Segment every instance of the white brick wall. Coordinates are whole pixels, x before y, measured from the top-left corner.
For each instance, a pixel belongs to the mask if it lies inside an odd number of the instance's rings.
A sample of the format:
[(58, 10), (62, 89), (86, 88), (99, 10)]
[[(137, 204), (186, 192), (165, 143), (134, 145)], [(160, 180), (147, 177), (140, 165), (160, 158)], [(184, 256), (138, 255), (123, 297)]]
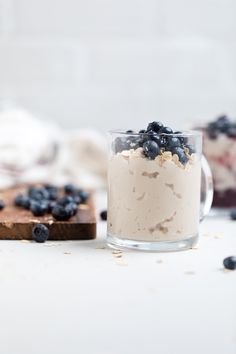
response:
[(162, 119), (180, 126), (189, 126), (200, 119), (204, 120), (222, 112), (236, 116), (236, 2), (231, 0), (87, 0), (0, 0), (0, 99), (11, 99), (44, 116), (54, 118), (66, 126), (93, 126), (105, 130), (109, 128), (143, 126), (150, 119)]

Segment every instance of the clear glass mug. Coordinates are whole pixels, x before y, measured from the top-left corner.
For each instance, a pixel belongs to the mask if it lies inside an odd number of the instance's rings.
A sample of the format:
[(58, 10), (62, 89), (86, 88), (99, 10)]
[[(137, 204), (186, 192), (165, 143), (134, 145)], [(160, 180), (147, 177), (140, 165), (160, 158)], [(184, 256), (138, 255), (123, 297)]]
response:
[[(144, 133), (131, 133), (119, 131), (109, 131), (110, 141), (110, 153), (108, 167), (108, 203), (107, 242), (110, 247), (130, 248), (148, 251), (174, 251), (192, 248), (197, 242), (199, 235), (199, 223), (208, 213), (211, 207), (213, 196), (213, 188), (212, 175), (208, 164), (202, 153), (202, 132), (186, 131), (179, 134), (163, 134), (152, 137)], [(181, 147), (174, 147), (162, 149), (158, 152), (153, 150), (153, 144), (143, 142), (157, 139), (163, 141), (170, 141), (171, 138), (177, 138), (181, 143)], [(172, 139), (171, 143), (177, 141)]]

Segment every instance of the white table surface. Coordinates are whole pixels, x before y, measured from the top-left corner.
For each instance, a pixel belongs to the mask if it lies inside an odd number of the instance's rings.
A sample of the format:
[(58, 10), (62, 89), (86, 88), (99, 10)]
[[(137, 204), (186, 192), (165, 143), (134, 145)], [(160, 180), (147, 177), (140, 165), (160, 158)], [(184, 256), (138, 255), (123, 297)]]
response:
[[(32, 243), (13, 241), (0, 241), (0, 354), (7, 354), (131, 354), (206, 354), (236, 354), (236, 271), (223, 271), (222, 262), (225, 257), (236, 253), (236, 223), (225, 218), (207, 218), (201, 226), (201, 237), (198, 249), (175, 253), (143, 253), (136, 251), (124, 252), (121, 258), (116, 258), (111, 249), (105, 248), (105, 235), (106, 225), (103, 221), (98, 224), (98, 238), (93, 241)], [(105, 204), (105, 196), (99, 196), (98, 201), (100, 210)]]

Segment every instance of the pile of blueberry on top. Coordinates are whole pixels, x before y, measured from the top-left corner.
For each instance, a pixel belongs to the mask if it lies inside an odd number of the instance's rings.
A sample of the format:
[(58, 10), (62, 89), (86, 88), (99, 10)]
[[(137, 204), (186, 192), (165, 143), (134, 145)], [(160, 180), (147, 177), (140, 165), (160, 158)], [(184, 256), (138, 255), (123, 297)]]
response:
[(209, 123), (207, 126), (206, 130), (210, 139), (217, 139), (218, 135), (220, 134), (224, 134), (228, 136), (230, 138), (236, 138), (236, 121), (233, 122), (232, 120), (225, 115), (219, 117), (214, 121)]
[(76, 214), (78, 209), (78, 205), (87, 201), (89, 194), (86, 190), (78, 189), (72, 184), (68, 184), (64, 186), (64, 192), (61, 196), (61, 191), (55, 186), (47, 184), (41, 187), (29, 187), (26, 195), (21, 194), (17, 195), (14, 202), (16, 206), (26, 209), (31, 211), (34, 216), (43, 216), (47, 214), (52, 214), (55, 220), (62, 221), (67, 221)]
[[(180, 161), (184, 166), (189, 161), (189, 155), (195, 152), (193, 147), (188, 144), (188, 138), (179, 136), (177, 135), (182, 133), (179, 131), (174, 132), (172, 129), (163, 125), (162, 122), (155, 121), (148, 124), (147, 129), (140, 130), (137, 135), (133, 130), (128, 130), (126, 133), (131, 135), (116, 138), (114, 145), (114, 152), (116, 153), (132, 149), (143, 148), (144, 155), (149, 159), (153, 160), (156, 156), (160, 155), (163, 151), (170, 151), (174, 154), (178, 155)], [(186, 155), (186, 149), (189, 152)]]

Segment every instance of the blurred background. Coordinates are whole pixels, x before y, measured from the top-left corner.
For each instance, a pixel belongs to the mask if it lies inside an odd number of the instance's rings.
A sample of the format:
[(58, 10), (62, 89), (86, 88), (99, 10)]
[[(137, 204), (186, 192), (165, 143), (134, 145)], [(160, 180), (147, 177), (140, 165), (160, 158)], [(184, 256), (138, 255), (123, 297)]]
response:
[(232, 0), (121, 0), (117, 1), (105, 0), (56, 0), (0, 0), (0, 105), (5, 107), (17, 104), (40, 116), (44, 119), (51, 119), (67, 128), (82, 127), (92, 127), (104, 131), (117, 127), (142, 128), (149, 121), (155, 119), (163, 120), (180, 128), (211, 119), (224, 112), (234, 116), (236, 111), (236, 2)]

